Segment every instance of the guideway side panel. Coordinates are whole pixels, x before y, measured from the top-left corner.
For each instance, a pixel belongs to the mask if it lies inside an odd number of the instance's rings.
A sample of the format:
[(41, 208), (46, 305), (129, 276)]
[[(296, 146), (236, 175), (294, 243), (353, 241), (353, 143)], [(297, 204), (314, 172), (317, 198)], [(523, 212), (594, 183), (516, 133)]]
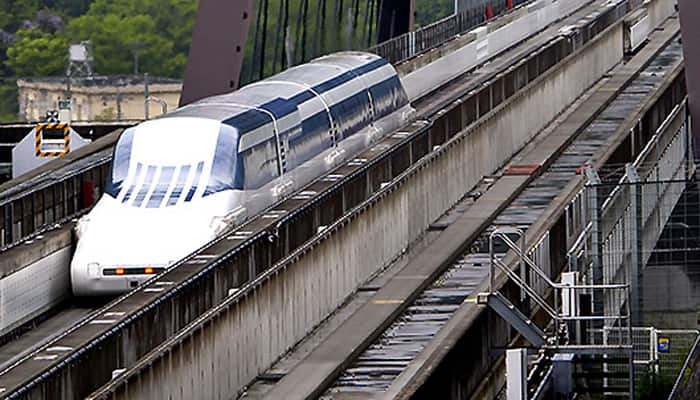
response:
[[(529, 241), (534, 242), (545, 232), (553, 226), (558, 226), (566, 218), (563, 209), (580, 187), (580, 177), (576, 177), (575, 167), (591, 157), (598, 168), (610, 159), (622, 162), (613, 153), (620, 143), (619, 139), (628, 136), (630, 131), (641, 121), (656, 121), (642, 127), (643, 131), (653, 133), (673, 108), (673, 106), (682, 102), (684, 95), (679, 43), (674, 43), (650, 66), (649, 71), (656, 70), (658, 75), (643, 74), (637, 83), (629, 89), (629, 93), (646, 93), (646, 101), (623, 96), (618, 104), (613, 103), (609, 112), (602, 115), (599, 123), (594, 123), (586, 133), (589, 137), (565, 153), (561, 163), (556, 163), (541, 177), (555, 183), (558, 174), (565, 172), (574, 179), (561, 183), (568, 194), (557, 196), (559, 202), (536, 213), (540, 215), (528, 229)], [(426, 346), (426, 350), (400, 375), (388, 391), (395, 398), (407, 398), (414, 396), (444, 394), (448, 387), (465, 389), (467, 381), (464, 376), (482, 376), (492, 365), (486, 362), (481, 365), (458, 355), (470, 348), (464, 339), (484, 329), (485, 317), (483, 312), (470, 303), (465, 303), (440, 333)], [(523, 197), (524, 203), (516, 200), (512, 215), (516, 216), (528, 204), (527, 200), (540, 188), (544, 187), (545, 181), (535, 183), (531, 190), (525, 192)], [(589, 151), (595, 151), (595, 157), (587, 156), (577, 162), (572, 162)], [(611, 132), (603, 124), (617, 127)], [(465, 390), (471, 394), (474, 386)], [(487, 284), (483, 283), (482, 290), (486, 291)], [(508, 223), (503, 218), (500, 223)], [(544, 321), (540, 321), (540, 326), (544, 326)], [(627, 109), (628, 104), (634, 108)]]
[[(380, 391), (391, 383), (392, 377), (400, 372), (409, 362), (407, 355), (424, 345), (431, 339), (426, 333), (424, 338), (414, 334), (419, 331), (423, 334), (432, 329), (440, 329), (437, 325), (443, 323), (444, 318), (435, 318), (429, 329), (417, 310), (421, 300), (433, 304), (435, 297), (426, 295), (422, 300), (418, 299), (398, 321), (385, 331), (385, 336), (378, 340), (349, 367), (345, 371), (333, 387), (326, 392), (326, 396), (351, 392), (360, 392), (367, 394)], [(601, 147), (614, 132), (614, 128), (625, 118), (621, 117), (608, 124), (608, 128), (602, 130), (598, 124), (590, 130), (568, 150), (563, 153), (562, 161), (557, 161), (552, 173), (522, 196), (514, 207), (506, 209), (501, 215), (500, 224), (510, 225), (526, 216), (529, 223), (533, 223), (545, 210), (559, 192), (555, 189), (563, 190), (569, 181), (576, 176), (576, 169), (594, 155), (590, 152)], [(284, 394), (301, 392), (302, 387), (314, 385), (301, 376), (318, 375), (320, 370), (324, 369), (330, 373), (336, 373), (328, 368), (331, 358), (341, 367), (351, 359), (343, 359), (336, 349), (332, 351), (323, 351), (324, 344), (320, 346), (306, 359), (282, 379), (269, 393), (269, 398), (283, 398)], [(604, 86), (600, 91), (591, 97), (594, 106), (585, 102), (579, 113), (571, 117), (572, 121), (561, 125), (566, 137), (579, 130), (576, 126), (590, 122), (592, 112), (608, 103), (607, 97), (612, 98), (643, 64), (637, 63), (632, 69), (621, 68)], [(484, 254), (472, 254), (455, 264), (454, 272), (438, 280), (434, 292), (446, 286), (453, 297), (457, 298), (458, 289), (463, 292), (459, 302), (471, 292), (467, 281), (460, 278), (465, 271), (474, 272), (479, 269), (475, 266), (484, 264)], [(486, 366), (473, 366), (480, 371), (473, 374), (465, 374), (465, 386), (479, 383), (491, 360), (486, 354), (460, 359), (472, 360), (473, 364), (478, 364), (482, 359)], [(550, 147), (555, 141), (565, 145), (568, 141), (559, 142), (558, 131), (554, 131), (555, 139), (546, 141), (543, 149), (533, 151), (532, 155), (557, 154), (556, 148)], [(667, 43), (677, 30), (668, 29), (662, 35), (662, 40), (655, 42), (652, 47), (657, 49)], [(355, 339), (348, 339), (348, 331), (341, 332), (342, 326), (334, 334), (348, 342), (347, 348), (353, 345), (360, 346)], [(448, 259), (439, 256), (438, 252), (424, 252), (435, 256), (431, 263), (436, 269), (441, 261)], [(525, 155), (526, 164), (543, 164), (542, 160), (534, 157)], [(402, 338), (411, 337), (410, 351), (406, 350)], [(503, 337), (491, 329), (489, 338)], [(489, 196), (490, 191), (476, 201), (477, 205)], [(602, 117), (608, 120), (611, 113), (616, 113), (621, 110), (615, 109)], [(357, 318), (363, 322), (374, 315), (369, 313), (364, 317)], [(504, 178), (512, 179), (518, 176), (502, 177), (495, 185), (499, 185)], [(410, 262), (421, 264), (420, 255)], [(391, 367), (385, 368), (383, 363), (391, 359)], [(472, 323), (479, 326), (478, 330), (487, 329), (479, 322)], [(425, 361), (423, 355), (418, 354), (416, 358)], [(401, 383), (414, 382), (409, 377)], [(292, 398), (305, 398), (309, 396), (300, 395)], [(649, 89), (639, 94), (641, 99)], [(618, 113), (626, 116), (630, 111)], [(481, 278), (485, 278), (487, 273), (484, 271)], [(471, 331), (470, 336), (479, 334)], [(411, 365), (405, 370), (410, 373)], [(440, 303), (447, 308), (447, 302)], [(646, 60), (649, 55), (639, 58)], [(471, 348), (482, 344), (472, 344)], [(640, 91), (637, 87), (632, 92)], [(467, 238), (471, 235), (461, 235)]]

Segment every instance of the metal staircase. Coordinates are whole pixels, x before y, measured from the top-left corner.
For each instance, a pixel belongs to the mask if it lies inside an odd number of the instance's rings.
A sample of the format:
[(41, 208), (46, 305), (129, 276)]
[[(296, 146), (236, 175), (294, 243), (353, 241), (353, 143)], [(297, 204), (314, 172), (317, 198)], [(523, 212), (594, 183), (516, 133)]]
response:
[[(584, 386), (585, 391), (602, 393), (604, 397), (634, 397), (634, 375), (632, 353), (632, 331), (629, 306), (630, 283), (579, 284), (579, 272), (564, 272), (561, 282), (556, 282), (536, 263), (526, 247), (524, 232), (519, 228), (507, 226), (495, 228), (489, 236), (490, 270), (489, 292), (477, 295), (477, 303), (487, 306), (507, 322), (535, 347), (546, 354), (552, 360), (572, 360), (567, 368), (570, 382), (563, 387), (570, 388), (575, 380), (593, 383)], [(581, 315), (579, 308), (581, 294), (605, 303), (606, 307), (590, 307), (595, 310), (588, 315)], [(498, 290), (503, 286), (504, 280), (515, 283), (520, 292), (520, 299), (510, 299)], [(546, 315), (550, 322), (547, 327), (539, 327), (529, 318), (535, 308)], [(615, 329), (620, 333), (614, 342), (603, 341), (598, 333), (605, 329)], [(561, 378), (561, 374), (549, 374), (550, 377)]]
[(543, 347), (547, 342), (547, 337), (543, 331), (536, 325), (505, 297), (498, 291), (486, 294), (480, 294), (476, 301), (480, 304), (487, 305), (512, 326), (535, 347)]

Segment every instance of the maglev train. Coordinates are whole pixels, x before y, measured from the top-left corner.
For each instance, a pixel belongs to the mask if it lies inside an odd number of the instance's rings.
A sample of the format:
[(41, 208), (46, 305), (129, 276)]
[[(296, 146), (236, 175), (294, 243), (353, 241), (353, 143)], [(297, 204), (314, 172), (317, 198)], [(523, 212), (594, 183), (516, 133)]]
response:
[(405, 91), (392, 65), (376, 55), (359, 52), (342, 52), (319, 58), (233, 92), (206, 98), (124, 131), (115, 145), (109, 182), (102, 197), (88, 214), (79, 220), (76, 229), (78, 240), (71, 266), (72, 289), (76, 296), (111, 295), (126, 292), (209, 242), (224, 230), (241, 222), (282, 199), (411, 119), (413, 112)]

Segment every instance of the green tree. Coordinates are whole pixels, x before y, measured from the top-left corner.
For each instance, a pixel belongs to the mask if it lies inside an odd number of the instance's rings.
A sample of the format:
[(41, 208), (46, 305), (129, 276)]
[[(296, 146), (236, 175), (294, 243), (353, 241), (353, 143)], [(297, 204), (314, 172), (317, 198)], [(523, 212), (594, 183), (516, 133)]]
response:
[(15, 76), (36, 76), (61, 75), (65, 69), (67, 57), (67, 47), (69, 42), (66, 36), (62, 34), (49, 34), (36, 29), (18, 30), (19, 40), (9, 47), (7, 51), (7, 59), (4, 63), (13, 70)]
[(100, 16), (86, 14), (70, 22), (68, 28), (69, 33), (74, 41), (87, 40), (92, 40), (95, 63), (95, 70), (101, 74), (109, 74), (132, 73), (135, 55), (139, 58), (139, 72), (149, 72), (153, 74), (171, 76), (176, 74), (173, 57), (173, 41), (159, 35), (153, 20), (149, 15), (122, 16), (111, 14)]
[(415, 22), (416, 28), (428, 25), (441, 19), (453, 14), (454, 12), (454, 2), (451, 0), (415, 0), (415, 8), (416, 12), (415, 17)]
[(187, 57), (197, 5), (197, 1), (185, 0), (96, 0), (87, 13), (71, 21), (68, 26), (68, 33), (74, 41), (92, 40), (97, 71), (102, 74), (131, 73), (135, 60), (138, 55), (140, 72), (148, 72), (154, 75), (173, 77), (181, 77)]
[(53, 11), (59, 14), (72, 17), (76, 17), (85, 13), (88, 9), (92, 1), (90, 0), (41, 0), (44, 7)]
[(197, 0), (97, 0), (91, 3), (87, 0), (0, 0), (0, 24), (0, 28), (19, 18), (31, 19), (41, 7), (57, 7), (56, 14), (70, 15), (90, 5), (86, 13), (69, 21), (65, 32), (47, 33), (35, 28), (18, 32), (20, 39), (9, 47), (0, 61), (5, 70), (0, 69), (5, 77), (14, 76), (29, 76), (62, 74), (65, 69), (66, 56), (68, 44), (86, 40), (92, 40), (95, 59), (95, 71), (100, 74), (128, 74), (134, 70), (135, 59), (138, 58), (139, 72), (148, 72), (154, 75), (173, 77), (181, 77), (186, 63), (197, 6)]
[(0, 78), (0, 122), (7, 121), (17, 121), (18, 101), (17, 97), (18, 95), (15, 79), (8, 80), (6, 81)]
[[(67, 46), (72, 40), (62, 32), (61, 19), (78, 16), (86, 12), (93, 0), (0, 0), (0, 29), (2, 33), (0, 43), (0, 121), (13, 121), (17, 119), (17, 91), (16, 76), (62, 75), (65, 69)], [(15, 33), (19, 39), (15, 42), (8, 40)]]
[(24, 20), (29, 20), (33, 19), (36, 13), (41, 7), (41, 0), (0, 0), (0, 29), (10, 32), (16, 31)]

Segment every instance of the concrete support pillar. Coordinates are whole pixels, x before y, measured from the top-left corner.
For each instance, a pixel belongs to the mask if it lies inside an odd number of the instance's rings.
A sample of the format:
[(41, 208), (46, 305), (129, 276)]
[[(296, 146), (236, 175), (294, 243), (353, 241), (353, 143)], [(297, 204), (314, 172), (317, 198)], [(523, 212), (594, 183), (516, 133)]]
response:
[(527, 400), (527, 349), (508, 349), (506, 353), (506, 388), (507, 400)]

